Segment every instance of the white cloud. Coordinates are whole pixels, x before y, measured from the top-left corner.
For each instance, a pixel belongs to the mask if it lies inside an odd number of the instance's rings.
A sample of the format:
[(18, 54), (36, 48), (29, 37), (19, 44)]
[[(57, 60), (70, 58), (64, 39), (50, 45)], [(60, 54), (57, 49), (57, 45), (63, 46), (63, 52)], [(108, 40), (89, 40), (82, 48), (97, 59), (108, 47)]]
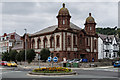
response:
[[(49, 26), (57, 24), (57, 20), (56, 17), (60, 8), (62, 7), (62, 2), (49, 2), (51, 3), (45, 2), (25, 2), (19, 3), (13, 2), (9, 3), (3, 3), (3, 32), (8, 32), (6, 33), (12, 32), (16, 30), (18, 33), (22, 35), (24, 32), (24, 28), (27, 28), (29, 33), (33, 33)], [(99, 2), (66, 2), (66, 6), (70, 12), (71, 16), (72, 16), (71, 21), (72, 22), (81, 27), (84, 28), (84, 24), (85, 20), (88, 16), (88, 13), (91, 12), (93, 17), (95, 18), (98, 27), (113, 27), (117, 25), (118, 19), (117, 21), (118, 15), (118, 9), (117, 2)]]

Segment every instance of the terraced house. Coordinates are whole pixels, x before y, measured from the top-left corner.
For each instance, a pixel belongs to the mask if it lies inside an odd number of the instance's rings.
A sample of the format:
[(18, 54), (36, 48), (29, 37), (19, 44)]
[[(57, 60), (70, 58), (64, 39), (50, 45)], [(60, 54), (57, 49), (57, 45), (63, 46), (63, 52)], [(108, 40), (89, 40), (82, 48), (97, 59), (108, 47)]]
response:
[(85, 25), (85, 28), (83, 29), (76, 25), (71, 22), (70, 23), (71, 16), (68, 9), (66, 8), (64, 3), (63, 2), (63, 7), (59, 10), (58, 15), (56, 17), (58, 20), (58, 25), (55, 25), (48, 27), (33, 34), (27, 34), (23, 36), (24, 44), (24, 49), (25, 47), (25, 36), (27, 40), (26, 39), (27, 44), (27, 48), (30, 48), (35, 49), (36, 53), (38, 53), (40, 52), (42, 48), (49, 48), (49, 49), (53, 54), (59, 58), (59, 61), (62, 61), (64, 57), (65, 58), (68, 59), (81, 58), (85, 58), (89, 60), (87, 61), (92, 61), (93, 58), (96, 62), (98, 58), (98, 36), (95, 29), (96, 23), (94, 19), (91, 15), (91, 13), (89, 13), (89, 17), (87, 17), (87, 18), (84, 25)]

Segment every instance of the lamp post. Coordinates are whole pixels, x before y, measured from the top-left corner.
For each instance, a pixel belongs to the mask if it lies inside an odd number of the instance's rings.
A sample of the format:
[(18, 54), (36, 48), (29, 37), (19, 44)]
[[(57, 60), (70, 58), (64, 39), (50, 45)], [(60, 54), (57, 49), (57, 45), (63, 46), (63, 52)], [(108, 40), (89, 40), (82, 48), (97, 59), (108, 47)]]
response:
[(27, 54), (26, 49), (26, 39), (27, 29), (23, 29), (25, 30), (25, 63), (26, 61), (26, 52)]
[(40, 68), (40, 58), (41, 58), (40, 54), (38, 54), (39, 64), (39, 70)]
[(52, 59), (52, 68), (53, 66), (53, 53), (50, 53), (50, 55)]

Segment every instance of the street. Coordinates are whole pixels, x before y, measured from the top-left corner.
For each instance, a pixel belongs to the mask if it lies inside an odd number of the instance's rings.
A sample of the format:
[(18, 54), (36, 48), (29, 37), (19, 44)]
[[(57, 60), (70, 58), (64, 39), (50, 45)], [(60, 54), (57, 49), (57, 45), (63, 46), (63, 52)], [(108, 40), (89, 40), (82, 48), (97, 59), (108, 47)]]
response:
[(119, 69), (117, 68), (109, 67), (105, 67), (91, 68), (72, 68), (72, 70), (77, 72), (77, 75), (69, 75), (55, 76), (50, 76), (36, 75), (29, 75), (28, 72), (32, 70), (30, 69), (23, 69), (21, 68), (20, 70), (20, 67), (11, 67), (13, 68), (7, 67), (2, 67), (0, 68), (2, 71), (2, 76), (3, 80), (5, 78), (32, 78), (30, 79), (35, 78), (60, 78), (60, 79), (64, 78), (68, 79), (66, 78), (98, 78), (96, 79), (104, 78), (108, 78), (115, 79), (113, 78), (117, 79), (119, 76), (118, 71), (119, 73)]

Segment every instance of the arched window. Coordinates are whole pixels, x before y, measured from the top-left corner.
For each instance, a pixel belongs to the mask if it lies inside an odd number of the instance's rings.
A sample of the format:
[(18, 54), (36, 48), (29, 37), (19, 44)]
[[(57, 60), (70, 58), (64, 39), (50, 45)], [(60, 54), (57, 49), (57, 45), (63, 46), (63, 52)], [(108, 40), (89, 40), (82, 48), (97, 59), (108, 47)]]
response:
[(43, 41), (44, 43), (44, 48), (47, 48), (47, 38), (45, 36)]
[(75, 47), (76, 44), (76, 36), (74, 34), (73, 39), (73, 43)]
[(41, 47), (41, 42), (40, 37), (37, 42), (37, 48), (40, 49)]
[(74, 53), (74, 58), (76, 58), (76, 53)]
[(35, 49), (35, 42), (33, 38), (32, 43), (32, 49)]
[(58, 57), (59, 59), (60, 56), (59, 52), (58, 54), (57, 52), (56, 57)]
[(71, 45), (71, 36), (67, 36), (69, 37), (67, 39), (69, 40), (67, 40), (69, 48)]
[(68, 53), (68, 59), (70, 59), (70, 53)]
[(59, 37), (61, 36), (57, 35), (56, 38), (56, 46), (59, 47), (60, 46), (60, 42)]
[(50, 39), (50, 48), (53, 48), (54, 46), (54, 39), (53, 35)]

